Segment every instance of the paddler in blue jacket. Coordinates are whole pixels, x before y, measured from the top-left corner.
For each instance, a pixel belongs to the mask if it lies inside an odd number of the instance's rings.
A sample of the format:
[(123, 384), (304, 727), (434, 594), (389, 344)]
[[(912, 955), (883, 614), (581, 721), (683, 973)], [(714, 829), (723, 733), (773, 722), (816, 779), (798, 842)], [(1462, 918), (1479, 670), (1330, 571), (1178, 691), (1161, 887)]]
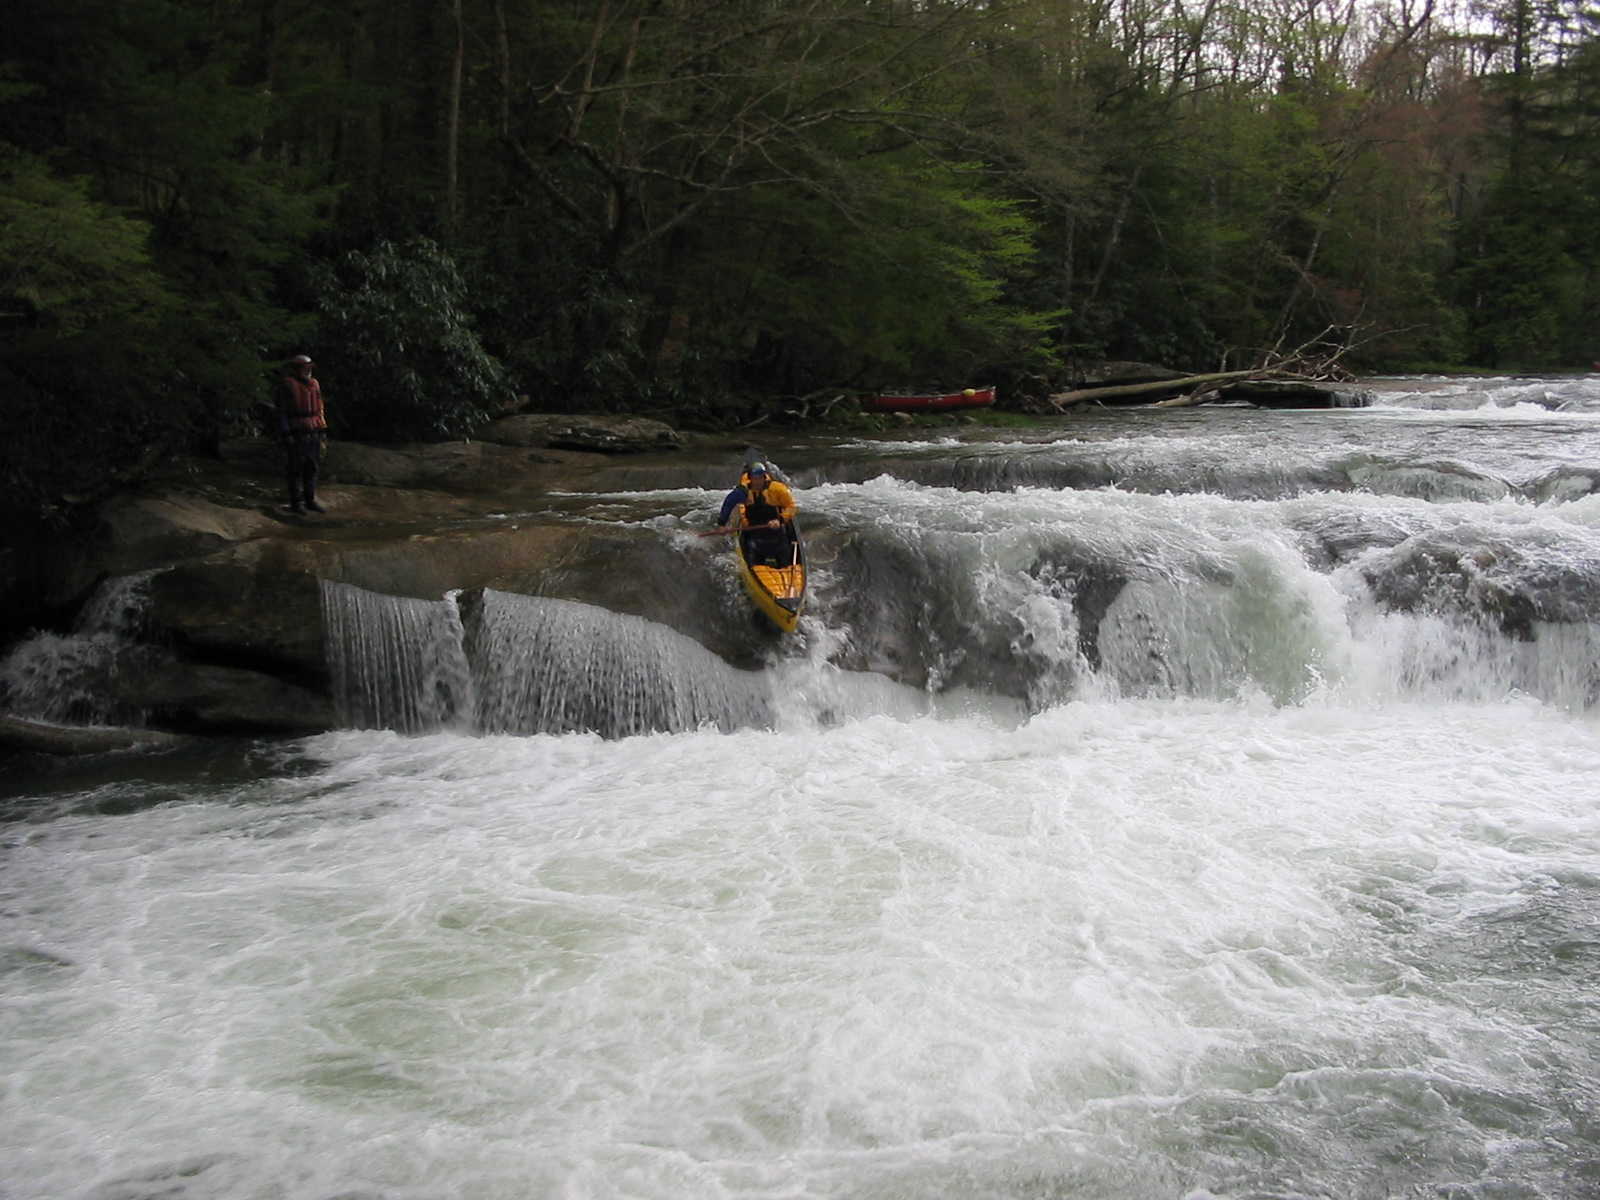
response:
[[(733, 528), (745, 533), (747, 554), (759, 548), (760, 555), (781, 558), (779, 550), (789, 539), (786, 532), (796, 513), (797, 507), (793, 494), (785, 484), (772, 478), (766, 464), (756, 460), (748, 465), (739, 485), (724, 498), (718, 524), (725, 528), (732, 524)], [(768, 535), (768, 531), (785, 531), (781, 538)]]
[(719, 516), (719, 525), (727, 527), (741, 505), (744, 509), (737, 527), (747, 529), (762, 525), (778, 530), (796, 515), (796, 501), (787, 485), (771, 478), (768, 467), (760, 460), (748, 464), (737, 486), (724, 498)]

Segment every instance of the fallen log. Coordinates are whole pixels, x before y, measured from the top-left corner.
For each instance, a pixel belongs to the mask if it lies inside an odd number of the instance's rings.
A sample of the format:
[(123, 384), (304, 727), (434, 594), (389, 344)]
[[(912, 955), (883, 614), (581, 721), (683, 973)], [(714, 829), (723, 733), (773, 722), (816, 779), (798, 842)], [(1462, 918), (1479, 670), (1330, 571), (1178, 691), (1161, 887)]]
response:
[(1106, 398), (1205, 389), (1212, 385), (1228, 381), (1282, 377), (1286, 372), (1268, 370), (1248, 369), (1177, 377), (1172, 379), (1090, 388), (1081, 388), (1048, 396), (1048, 401), (1059, 411), (1078, 404)]
[(1150, 406), (1156, 408), (1171, 408), (1197, 406), (1213, 402), (1222, 395), (1216, 388), (1198, 390), (1161, 400), (1156, 401)]
[(68, 726), (9, 715), (0, 715), (0, 748), (55, 755), (95, 754), (130, 749), (167, 748), (185, 740), (178, 735), (152, 730), (118, 727)]

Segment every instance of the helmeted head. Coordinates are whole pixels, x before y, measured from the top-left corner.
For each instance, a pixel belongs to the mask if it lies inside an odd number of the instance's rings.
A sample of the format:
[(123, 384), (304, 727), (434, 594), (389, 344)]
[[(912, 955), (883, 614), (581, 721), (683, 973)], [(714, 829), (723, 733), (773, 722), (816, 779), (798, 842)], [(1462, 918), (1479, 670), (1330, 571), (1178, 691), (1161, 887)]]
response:
[(289, 358), (286, 364), (290, 370), (298, 373), (310, 370), (313, 364), (313, 360), (305, 354), (299, 354)]
[(755, 461), (748, 465), (747, 472), (753, 484), (764, 484), (769, 481), (769, 470), (765, 463), (760, 461)]

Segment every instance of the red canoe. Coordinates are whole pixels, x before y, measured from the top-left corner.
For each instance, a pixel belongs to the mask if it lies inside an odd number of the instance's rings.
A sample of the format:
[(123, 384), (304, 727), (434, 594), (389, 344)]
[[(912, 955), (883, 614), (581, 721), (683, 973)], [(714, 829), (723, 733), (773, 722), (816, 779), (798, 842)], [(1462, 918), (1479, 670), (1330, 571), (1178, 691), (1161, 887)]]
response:
[(969, 388), (957, 393), (914, 395), (879, 395), (865, 398), (862, 405), (870, 410), (903, 412), (932, 411), (988, 406), (993, 404), (995, 399), (995, 387)]

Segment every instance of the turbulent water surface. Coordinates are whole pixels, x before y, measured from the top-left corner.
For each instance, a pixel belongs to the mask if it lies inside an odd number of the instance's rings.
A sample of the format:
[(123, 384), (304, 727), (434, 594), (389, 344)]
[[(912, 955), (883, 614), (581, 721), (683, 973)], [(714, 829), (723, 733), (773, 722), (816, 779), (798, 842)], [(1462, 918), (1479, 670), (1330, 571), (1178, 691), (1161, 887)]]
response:
[[(1600, 958), (1600, 497), (1600, 379), (1396, 383), (1368, 410), (1112, 412), (1067, 419), (1053, 436), (989, 431), (771, 452), (800, 484), (814, 588), (797, 636), (766, 639), (756, 668), (719, 659), (701, 632), (569, 602), (485, 592), (474, 609), (327, 588), (328, 649), (350, 729), (291, 743), (229, 744), (28, 769), (0, 786), (1, 1196), (8, 1200), (520, 1200), (536, 1197), (1146, 1200), (1583, 1197), (1600, 1193), (1600, 1049), (1592, 990)], [(609, 495), (580, 517), (648, 532), (681, 556), (706, 627), (746, 617), (732, 572), (703, 538), (725, 480), (698, 489)]]

